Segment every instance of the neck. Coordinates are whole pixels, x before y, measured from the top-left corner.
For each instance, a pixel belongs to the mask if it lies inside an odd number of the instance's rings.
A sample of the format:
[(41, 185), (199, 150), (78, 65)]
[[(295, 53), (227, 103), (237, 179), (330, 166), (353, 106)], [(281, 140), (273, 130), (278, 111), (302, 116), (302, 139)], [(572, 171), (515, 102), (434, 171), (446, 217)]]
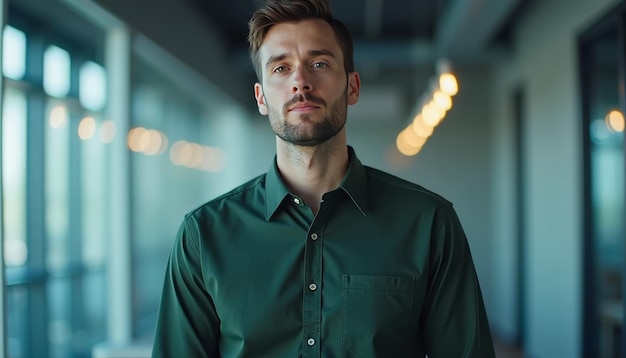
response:
[(317, 146), (311, 147), (296, 146), (279, 140), (277, 142), (277, 164), (282, 177), (291, 192), (301, 197), (312, 210), (315, 215), (318, 211), (324, 194), (337, 188), (343, 179), (347, 170), (349, 158), (345, 140), (334, 141), (332, 139)]

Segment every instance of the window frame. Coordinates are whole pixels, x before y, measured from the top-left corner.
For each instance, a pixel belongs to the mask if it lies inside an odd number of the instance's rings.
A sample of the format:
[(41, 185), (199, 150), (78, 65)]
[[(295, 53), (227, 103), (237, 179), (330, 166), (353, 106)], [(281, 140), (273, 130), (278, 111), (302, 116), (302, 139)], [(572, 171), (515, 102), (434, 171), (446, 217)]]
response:
[[(69, 228), (68, 236), (71, 249), (70, 262), (61, 269), (52, 271), (46, 267), (45, 191), (45, 130), (47, 123), (46, 103), (52, 99), (43, 89), (43, 53), (49, 45), (59, 46), (70, 53), (70, 91), (61, 101), (79, 113), (94, 113), (82, 107), (79, 100), (79, 76), (81, 65), (88, 61), (102, 65), (104, 31), (101, 37), (91, 42), (82, 41), (52, 25), (50, 19), (40, 18), (22, 11), (16, 4), (8, 4), (5, 24), (23, 31), (27, 35), (26, 54), (26, 72), (21, 80), (4, 79), (5, 86), (12, 87), (25, 94), (27, 101), (26, 128), (26, 242), (29, 258), (24, 267), (6, 267), (1, 260), (4, 275), (3, 296), (8, 297), (12, 290), (26, 291), (27, 316), (24, 320), (24, 356), (49, 357), (52, 350), (51, 344), (41, 344), (49, 341), (48, 330), (51, 322), (48, 299), (50, 283), (60, 280), (70, 285), (68, 307), (80, 310), (83, 306), (77, 306), (82, 300), (84, 280), (90, 279), (95, 275), (105, 275), (105, 263), (96, 267), (86, 266), (82, 259), (81, 249), (82, 239), (81, 225), (82, 221), (80, 199), (81, 195), (80, 140), (74, 131), (81, 117), (70, 118), (69, 173), (71, 190), (68, 199), (73, 224)], [(73, 327), (84, 327), (87, 323), (81, 321), (83, 315), (70, 313), (68, 323)], [(70, 347), (70, 356), (84, 356), (90, 354), (91, 346), (87, 351), (76, 351)], [(103, 323), (97, 342), (106, 339), (106, 327)], [(50, 6), (64, 6), (57, 4)]]
[[(624, 88), (626, 81), (626, 3), (620, 3), (609, 11), (578, 37), (578, 68), (580, 96), (581, 100), (580, 115), (582, 127), (582, 153), (583, 216), (582, 220), (583, 232), (582, 244), (583, 282), (581, 295), (583, 307), (583, 327), (581, 343), (583, 356), (597, 356), (600, 350), (599, 334), (600, 326), (598, 320), (597, 273), (597, 254), (594, 227), (596, 220), (593, 210), (592, 183), (592, 171), (590, 122), (591, 118), (590, 91), (590, 69), (589, 49), (594, 40), (613, 27), (617, 31), (618, 43), (623, 45), (618, 50), (618, 56), (619, 106), (622, 113), (626, 113), (626, 95)], [(622, 309), (626, 313), (626, 261), (622, 268)], [(621, 326), (621, 351), (626, 353), (626, 315), (623, 315)], [(625, 167), (626, 169), (626, 144), (624, 149)], [(623, 134), (626, 143), (626, 130)]]

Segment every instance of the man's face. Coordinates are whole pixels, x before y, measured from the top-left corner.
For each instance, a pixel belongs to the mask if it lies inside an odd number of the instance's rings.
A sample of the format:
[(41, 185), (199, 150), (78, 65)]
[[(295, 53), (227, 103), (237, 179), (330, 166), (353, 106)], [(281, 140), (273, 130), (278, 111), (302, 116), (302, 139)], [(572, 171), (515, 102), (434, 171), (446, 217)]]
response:
[(313, 146), (322, 143), (335, 136), (345, 125), (347, 113), (347, 105), (357, 103), (360, 84), (359, 75), (355, 72), (346, 75), (343, 64), (343, 54), (330, 25), (323, 20), (313, 19), (292, 23), (281, 23), (273, 26), (267, 34), (259, 51), (262, 71), (262, 83), (255, 84), (255, 95), (260, 114), (269, 116), (271, 126), (276, 135), (284, 141), (301, 146)]

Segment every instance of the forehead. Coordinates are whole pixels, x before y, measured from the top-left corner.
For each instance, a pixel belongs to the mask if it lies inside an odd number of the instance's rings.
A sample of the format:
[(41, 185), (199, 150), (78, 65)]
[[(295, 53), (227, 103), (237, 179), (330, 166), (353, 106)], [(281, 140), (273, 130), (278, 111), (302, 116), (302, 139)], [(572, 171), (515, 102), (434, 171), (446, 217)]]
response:
[(290, 22), (280, 23), (272, 26), (266, 35), (259, 50), (260, 58), (263, 65), (270, 56), (275, 56), (279, 54), (284, 54), (288, 56), (293, 56), (299, 54), (304, 54), (309, 51), (320, 50), (327, 50), (333, 53), (338, 60), (343, 61), (342, 51), (336, 36), (330, 24), (321, 19), (309, 19), (296, 22)]

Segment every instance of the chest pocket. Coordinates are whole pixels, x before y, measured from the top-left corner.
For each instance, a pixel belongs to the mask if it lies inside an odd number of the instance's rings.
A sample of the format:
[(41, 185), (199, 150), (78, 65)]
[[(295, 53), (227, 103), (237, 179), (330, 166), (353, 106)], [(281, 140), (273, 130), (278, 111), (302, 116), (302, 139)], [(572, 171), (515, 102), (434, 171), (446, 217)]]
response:
[(342, 336), (342, 345), (358, 357), (362, 358), (391, 356), (396, 348), (400, 350), (410, 344), (411, 332), (415, 331), (410, 327), (415, 278), (410, 277), (356, 275), (344, 275), (343, 279)]

